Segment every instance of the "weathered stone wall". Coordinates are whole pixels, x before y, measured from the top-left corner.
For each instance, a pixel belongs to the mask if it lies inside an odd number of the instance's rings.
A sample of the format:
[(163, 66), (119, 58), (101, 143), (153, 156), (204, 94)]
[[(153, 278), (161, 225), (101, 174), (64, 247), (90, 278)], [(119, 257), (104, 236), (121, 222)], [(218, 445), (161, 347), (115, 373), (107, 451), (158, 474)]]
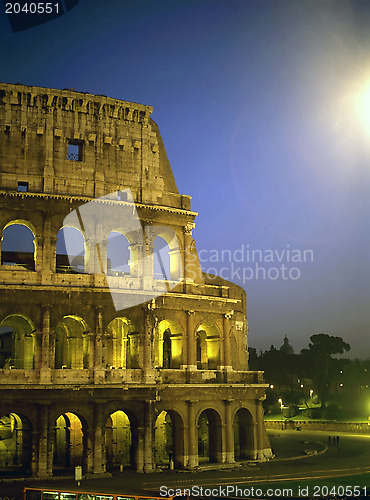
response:
[(323, 431), (342, 432), (359, 433), (370, 434), (370, 423), (366, 422), (346, 422), (324, 421), (276, 421), (266, 420), (265, 423), (267, 429), (271, 430), (276, 429), (280, 430), (287, 429), (295, 429), (299, 426), (303, 432), (303, 430)]
[[(97, 197), (130, 187), (135, 201), (190, 209), (190, 197), (179, 195), (157, 126), (150, 118), (152, 107), (79, 92), (0, 84), (0, 105), (4, 111), (0, 116), (0, 156), (1, 174), (0, 183), (3, 188), (16, 189), (19, 181), (29, 182), (30, 191), (37, 192)], [(80, 147), (79, 161), (68, 159), (68, 144)]]
[[(27, 439), (32, 438), (32, 465), (24, 455), (24, 462), (34, 475), (45, 478), (53, 473), (53, 458), (66, 465), (73, 459), (66, 456), (68, 428), (74, 421), (76, 440), (73, 458), (83, 456), (84, 473), (103, 473), (106, 469), (105, 447), (111, 449), (106, 436), (106, 423), (114, 411), (122, 410), (130, 421), (132, 440), (122, 440), (133, 449), (124, 451), (136, 470), (151, 470), (156, 466), (153, 451), (153, 430), (160, 412), (167, 411), (176, 433), (175, 463), (179, 467), (195, 467), (198, 463), (198, 421), (208, 422), (216, 447), (209, 446), (210, 459), (223, 464), (242, 458), (263, 459), (271, 454), (264, 429), (262, 403), (266, 387), (262, 372), (248, 371), (246, 297), (243, 289), (221, 278), (203, 275), (192, 234), (196, 213), (190, 210), (190, 196), (179, 195), (157, 126), (150, 118), (152, 107), (77, 92), (0, 84), (0, 243), (4, 238), (4, 233), (11, 225), (24, 225), (31, 231), (34, 239), (34, 253), (26, 258), (35, 262), (33, 267), (0, 261), (0, 327), (17, 348), (0, 368), (0, 415), (19, 414), (21, 430)], [(95, 245), (83, 229), (86, 273), (58, 269), (56, 255), (57, 237), (67, 215), (102, 195), (131, 188), (138, 217), (146, 238), (144, 244), (129, 240), (132, 250), (129, 276), (123, 281), (120, 277), (111, 277), (111, 284), (118, 294), (129, 297), (158, 290), (163, 293), (150, 301), (118, 311), (114, 306), (106, 275), (108, 234), (113, 228), (106, 228), (97, 211), (95, 224), (101, 235), (101, 268), (94, 267)], [(175, 273), (167, 280), (153, 279), (153, 258), (142, 264), (143, 255), (152, 252), (155, 238), (161, 236), (170, 244), (170, 234), (176, 234), (178, 246), (169, 251), (182, 273)], [(133, 207), (119, 199), (104, 200), (104, 205), (130, 211)], [(69, 143), (78, 148), (78, 158), (68, 156)], [(3, 360), (9, 349), (5, 342), (0, 351)], [(58, 420), (58, 441), (53, 432)]]

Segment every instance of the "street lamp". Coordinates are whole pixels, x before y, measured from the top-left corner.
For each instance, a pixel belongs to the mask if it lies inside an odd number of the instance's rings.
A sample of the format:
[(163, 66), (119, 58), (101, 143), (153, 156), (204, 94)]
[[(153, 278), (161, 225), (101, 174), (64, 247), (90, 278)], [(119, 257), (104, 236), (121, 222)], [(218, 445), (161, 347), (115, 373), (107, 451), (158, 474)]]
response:
[(283, 402), (281, 398), (279, 398), (278, 401), (280, 404), (281, 413), (282, 415), (283, 403)]

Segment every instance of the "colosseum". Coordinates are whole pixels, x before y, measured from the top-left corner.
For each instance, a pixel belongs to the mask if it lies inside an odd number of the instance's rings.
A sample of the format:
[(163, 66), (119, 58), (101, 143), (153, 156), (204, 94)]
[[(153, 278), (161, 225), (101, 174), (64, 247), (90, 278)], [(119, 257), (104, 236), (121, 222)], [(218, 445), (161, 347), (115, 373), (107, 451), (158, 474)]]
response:
[(264, 425), (262, 403), (266, 388), (262, 372), (248, 371), (246, 296), (243, 289), (218, 277), (202, 273), (192, 233), (196, 212), (191, 210), (190, 196), (179, 194), (157, 125), (151, 118), (152, 107), (87, 93), (0, 83), (0, 254), (0, 476), (32, 476), (42, 478), (68, 474), (79, 465), (87, 476), (128, 468), (148, 472), (168, 467), (192, 469), (207, 464), (231, 464), (237, 461), (264, 460), (272, 455)]

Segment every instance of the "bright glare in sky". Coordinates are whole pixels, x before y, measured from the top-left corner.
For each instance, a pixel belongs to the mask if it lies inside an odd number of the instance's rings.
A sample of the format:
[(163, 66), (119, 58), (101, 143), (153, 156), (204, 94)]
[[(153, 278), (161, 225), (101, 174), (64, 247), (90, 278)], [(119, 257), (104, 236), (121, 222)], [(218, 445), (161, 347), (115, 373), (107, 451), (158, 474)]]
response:
[(367, 132), (370, 134), (370, 83), (365, 87), (365, 88), (359, 95), (357, 102), (358, 111), (359, 117), (361, 121), (365, 127)]

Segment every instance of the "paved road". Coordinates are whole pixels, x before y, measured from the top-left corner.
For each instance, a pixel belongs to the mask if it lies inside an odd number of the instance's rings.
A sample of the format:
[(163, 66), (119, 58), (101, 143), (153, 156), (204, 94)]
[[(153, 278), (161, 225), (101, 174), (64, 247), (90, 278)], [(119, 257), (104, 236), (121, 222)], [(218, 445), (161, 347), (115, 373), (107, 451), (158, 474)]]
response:
[[(276, 460), (252, 466), (244, 466), (238, 469), (184, 473), (178, 473), (174, 471), (151, 474), (139, 474), (129, 471), (110, 478), (104, 478), (82, 481), (87, 486), (92, 486), (103, 491), (110, 487), (119, 489), (123, 492), (135, 491), (150, 492), (159, 491), (160, 486), (179, 488), (188, 488), (194, 485), (205, 488), (217, 486), (233, 485), (243, 487), (257, 487), (268, 480), (270, 485), (278, 486), (285, 485), (293, 478), (305, 480), (311, 477), (343, 477), (343, 484), (353, 484), (353, 475), (370, 471), (370, 435), (355, 435), (344, 433), (339, 434), (339, 444), (328, 444), (328, 432), (301, 432), (287, 430), (269, 432), (272, 447), (276, 455)], [(4, 500), (4, 496), (16, 500), (20, 500), (24, 484), (36, 484), (30, 480), (25, 483), (0, 483), (0, 499)], [(322, 454), (312, 455), (299, 459), (290, 458), (304, 454), (306, 450), (321, 452), (326, 448), (326, 452)], [(73, 481), (54, 481), (48, 484), (58, 485), (73, 486)]]

